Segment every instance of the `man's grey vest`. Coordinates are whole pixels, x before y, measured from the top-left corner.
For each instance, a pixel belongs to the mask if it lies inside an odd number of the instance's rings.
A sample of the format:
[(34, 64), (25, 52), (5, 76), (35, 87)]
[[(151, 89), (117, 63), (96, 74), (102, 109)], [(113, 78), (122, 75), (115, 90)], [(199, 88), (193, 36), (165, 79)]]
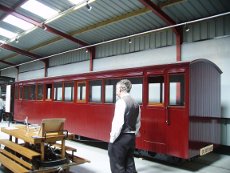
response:
[(132, 131), (135, 131), (136, 129), (136, 124), (139, 113), (139, 106), (137, 102), (129, 95), (122, 97), (123, 101), (124, 100), (126, 104), (126, 108), (124, 118), (124, 124), (122, 128), (122, 132), (125, 133)]

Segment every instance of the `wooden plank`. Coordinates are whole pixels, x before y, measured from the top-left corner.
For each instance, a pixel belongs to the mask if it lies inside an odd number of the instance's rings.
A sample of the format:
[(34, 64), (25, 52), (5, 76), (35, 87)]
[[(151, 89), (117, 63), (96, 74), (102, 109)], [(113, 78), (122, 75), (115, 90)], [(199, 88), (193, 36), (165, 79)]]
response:
[(40, 153), (34, 151), (20, 145), (12, 142), (6, 139), (0, 139), (0, 144), (1, 144), (20, 154), (30, 159), (31, 159), (36, 156), (40, 156)]
[(0, 152), (11, 159), (12, 159), (21, 164), (27, 168), (31, 170), (32, 170), (33, 167), (31, 166), (33, 165), (19, 158), (13, 154), (8, 152), (8, 151), (1, 149), (0, 148)]
[[(77, 149), (69, 146), (65, 146), (65, 150), (68, 151), (72, 151), (76, 152), (77, 150)], [(61, 149), (61, 144), (57, 143), (56, 143), (51, 146), (53, 146)]]
[[(72, 161), (75, 163), (77, 164), (75, 165), (79, 165), (85, 163), (90, 163), (90, 160), (88, 160), (78, 156), (73, 156), (73, 159)], [(72, 157), (69, 153), (67, 153), (69, 157)]]
[(15, 162), (7, 157), (0, 153), (0, 160), (1, 164), (8, 168), (10, 170), (15, 173), (27, 173), (30, 171), (28, 170)]

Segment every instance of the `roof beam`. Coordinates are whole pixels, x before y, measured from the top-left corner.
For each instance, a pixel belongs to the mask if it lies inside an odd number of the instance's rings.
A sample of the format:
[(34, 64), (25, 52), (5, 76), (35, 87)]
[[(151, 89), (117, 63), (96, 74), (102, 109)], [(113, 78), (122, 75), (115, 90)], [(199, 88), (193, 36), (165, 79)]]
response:
[(155, 14), (162, 19), (165, 23), (169, 25), (173, 25), (176, 24), (171, 18), (160, 9), (161, 8), (156, 5), (150, 0), (139, 0), (144, 6), (148, 8)]
[(12, 45), (5, 44), (1, 44), (0, 47), (2, 47), (3, 48), (17, 53), (23, 55), (30, 57), (32, 59), (37, 59), (42, 58), (42, 56), (35, 54), (32, 53), (18, 48), (16, 47), (10, 46)]
[[(161, 10), (161, 8), (156, 5), (150, 0), (139, 0), (143, 5), (151, 10), (155, 14), (160, 18), (168, 25), (174, 25), (177, 23), (165, 13)], [(182, 35), (183, 33), (181, 27), (175, 27), (177, 28), (172, 28), (172, 29), (176, 35), (176, 57), (177, 61), (181, 61), (181, 46), (183, 35)]]
[(81, 46), (85, 46), (89, 45), (89, 44), (82, 41), (73, 37), (70, 35), (64, 33), (60, 31), (55, 29), (56, 28), (53, 28), (45, 24), (43, 25), (45, 30), (60, 36), (69, 40), (76, 43), (80, 44)]
[[(168, 25), (174, 25), (177, 23), (172, 19), (165, 13), (161, 10), (161, 8), (156, 5), (150, 0), (139, 0), (144, 6), (148, 8), (155, 14), (160, 18)], [(173, 28), (173, 30), (175, 33), (179, 33), (179, 31), (175, 28)]]
[(87, 46), (88, 44), (67, 34), (60, 31), (47, 25), (48, 24), (41, 23), (30, 18), (21, 14), (20, 14), (13, 9), (7, 7), (0, 4), (0, 10), (4, 11), (13, 15), (16, 17), (21, 19), (38, 27), (54, 34), (58, 35), (71, 41), (75, 43), (79, 44), (83, 46)]

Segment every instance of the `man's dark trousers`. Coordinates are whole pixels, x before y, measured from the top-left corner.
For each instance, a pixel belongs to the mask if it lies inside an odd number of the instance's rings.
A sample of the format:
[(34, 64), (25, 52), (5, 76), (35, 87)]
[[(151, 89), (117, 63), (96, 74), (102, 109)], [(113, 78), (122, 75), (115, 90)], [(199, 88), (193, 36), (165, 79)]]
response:
[(110, 159), (110, 165), (112, 173), (136, 173), (136, 170), (133, 155), (135, 148), (135, 134), (133, 133), (121, 133), (114, 143), (110, 143), (108, 147), (108, 152)]

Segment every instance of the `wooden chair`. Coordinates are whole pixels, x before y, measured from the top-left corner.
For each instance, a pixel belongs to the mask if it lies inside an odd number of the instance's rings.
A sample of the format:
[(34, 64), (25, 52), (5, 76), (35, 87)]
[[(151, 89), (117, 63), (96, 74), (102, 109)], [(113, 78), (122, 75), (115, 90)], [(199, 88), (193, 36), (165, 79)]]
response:
[(59, 135), (63, 134), (65, 119), (66, 118), (53, 118), (49, 119), (43, 119), (41, 123), (41, 127), (40, 127), (38, 135), (44, 137), (48, 135)]

